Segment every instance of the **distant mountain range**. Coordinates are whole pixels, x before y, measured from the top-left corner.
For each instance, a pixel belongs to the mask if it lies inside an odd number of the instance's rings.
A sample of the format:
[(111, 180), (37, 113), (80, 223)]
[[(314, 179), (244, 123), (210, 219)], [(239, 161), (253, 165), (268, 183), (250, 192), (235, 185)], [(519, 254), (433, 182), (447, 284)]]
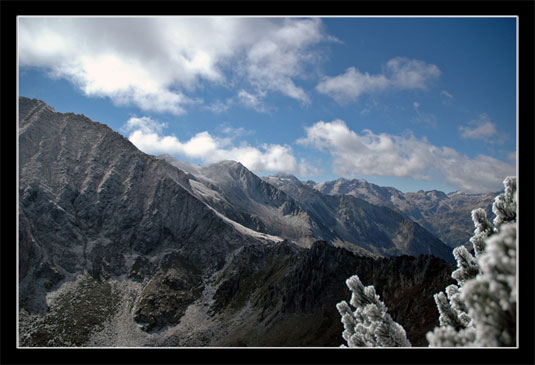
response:
[(304, 247), (309, 247), (315, 240), (324, 240), (338, 246), (343, 246), (359, 253), (379, 256), (431, 254), (452, 261), (451, 249), (420, 226), (404, 216), (387, 207), (374, 205), (350, 195), (327, 195), (309, 187), (291, 175), (280, 175), (273, 177), (260, 178), (236, 161), (224, 161), (202, 167), (180, 161), (168, 155), (158, 157), (187, 172), (190, 183), (197, 197), (225, 216), (253, 230), (290, 240)]
[(457, 192), (447, 194), (436, 190), (404, 193), (392, 187), (383, 187), (369, 183), (365, 179), (359, 180), (355, 179), (351, 180), (341, 178), (337, 180), (321, 183), (307, 182), (308, 186), (320, 192), (331, 195), (350, 195), (364, 200), (372, 204), (388, 207), (402, 213), (406, 216), (426, 229), (452, 248), (468, 243), (469, 239), (473, 234), (474, 227), (471, 217), (471, 211), (476, 208), (482, 208), (486, 210), (488, 218), (493, 219), (492, 204), (499, 193), (468, 194)]
[(425, 333), (436, 325), (438, 316), (432, 295), (451, 283), (452, 260), (451, 249), (396, 206), (378, 205), (347, 193), (338, 194), (287, 175), (260, 178), (237, 162), (227, 161), (202, 167), (179, 161), (169, 156), (154, 157), (141, 152), (126, 139), (103, 124), (94, 122), (82, 115), (56, 113), (52, 107), (38, 100), (21, 97), (19, 103), (19, 265), (20, 342), (23, 346), (337, 346), (342, 343), (342, 325), (334, 304), (350, 296), (344, 280), (357, 273), (365, 285), (374, 284), (394, 319), (404, 326), (413, 345), (425, 345)]

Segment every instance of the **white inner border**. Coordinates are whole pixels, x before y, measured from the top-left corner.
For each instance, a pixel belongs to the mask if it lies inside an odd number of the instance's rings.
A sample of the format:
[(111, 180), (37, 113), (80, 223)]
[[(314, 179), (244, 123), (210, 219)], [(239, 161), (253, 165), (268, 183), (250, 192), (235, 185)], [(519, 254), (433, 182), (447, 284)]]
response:
[[(16, 110), (17, 121), (16, 128), (16, 198), (17, 203), (16, 208), (17, 219), (16, 226), (16, 255), (17, 259), (16, 266), (16, 301), (17, 313), (16, 332), (17, 349), (157, 349), (271, 349), (322, 349), (343, 350), (343, 348), (335, 347), (24, 347), (20, 347), (19, 321), (19, 218), (19, 122), (19, 59), (18, 47), (19, 39), (19, 18), (159, 18), (163, 17), (172, 18), (213, 18), (217, 17), (236, 18), (343, 18), (363, 19), (368, 18), (377, 18), (381, 19), (392, 18), (440, 18), (445, 19), (468, 18), (516, 18), (516, 24), (516, 145), (516, 165), (517, 187), (517, 197), (520, 187), (520, 183), (518, 178), (519, 172), (518, 150), (519, 142), (519, 135), (518, 131), (519, 121), (519, 17), (515, 15), (467, 16), (438, 16), (434, 15), (424, 16), (354, 16), (340, 15), (318, 16), (299, 16), (295, 15), (289, 16), (216, 16), (66, 16), (17, 16), (17, 21), (16, 84), (17, 101)], [(517, 212), (517, 251), (516, 257), (517, 281), (517, 298), (516, 347), (484, 347), (488, 349), (517, 349), (519, 341), (519, 309), (518, 305), (520, 296), (519, 289), (519, 264), (518, 260), (519, 254), (519, 224), (520, 218)], [(393, 347), (388, 348), (376, 347), (364, 347), (358, 349), (397, 349), (401, 350), (420, 349), (474, 349), (474, 347)], [(519, 204), (517, 200), (517, 211), (518, 213)]]

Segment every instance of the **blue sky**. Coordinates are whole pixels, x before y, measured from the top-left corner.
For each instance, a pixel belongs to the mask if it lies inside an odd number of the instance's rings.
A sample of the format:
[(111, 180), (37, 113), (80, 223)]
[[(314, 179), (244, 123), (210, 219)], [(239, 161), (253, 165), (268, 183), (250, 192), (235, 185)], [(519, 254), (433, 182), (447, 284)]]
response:
[(106, 124), (126, 137), (144, 152), (155, 155), (168, 153), (182, 160), (205, 165), (223, 159), (238, 160), (260, 176), (281, 172), (291, 173), (303, 180), (326, 181), (340, 177), (365, 179), (382, 186), (392, 186), (404, 191), (431, 190), (475, 192), (500, 191), (505, 176), (515, 174), (516, 157), (516, 18), (250, 18), (178, 17), (108, 18), (23, 17), (18, 20), (19, 95), (42, 99), (60, 112), (74, 112)]

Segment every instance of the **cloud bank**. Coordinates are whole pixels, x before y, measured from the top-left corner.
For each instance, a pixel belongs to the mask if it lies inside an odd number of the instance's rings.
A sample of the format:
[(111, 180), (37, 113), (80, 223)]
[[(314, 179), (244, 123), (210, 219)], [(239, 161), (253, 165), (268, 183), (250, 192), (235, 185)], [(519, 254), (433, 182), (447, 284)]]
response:
[(263, 144), (257, 148), (244, 142), (235, 145), (233, 140), (235, 136), (239, 136), (247, 133), (242, 129), (235, 129), (228, 127), (223, 130), (227, 137), (216, 137), (205, 131), (198, 133), (186, 141), (181, 141), (175, 136), (163, 135), (162, 131), (165, 125), (146, 117), (131, 117), (122, 129), (128, 133), (128, 138), (137, 148), (146, 153), (155, 155), (168, 153), (201, 160), (204, 163), (214, 163), (223, 160), (234, 160), (240, 162), (249, 169), (257, 173), (266, 172), (285, 172), (304, 176), (308, 176), (318, 172), (315, 168), (309, 165), (303, 160), (298, 162), (290, 146), (275, 144)]
[(479, 115), (478, 119), (470, 121), (467, 126), (460, 126), (459, 130), (461, 133), (461, 138), (468, 139), (477, 139), (489, 141), (489, 138), (493, 137), (497, 135), (496, 124), (492, 123), (487, 114), (483, 113), (484, 114)]
[(387, 62), (384, 74), (371, 75), (368, 73), (363, 73), (353, 67), (348, 68), (345, 73), (332, 77), (324, 77), (320, 83), (316, 86), (316, 90), (321, 93), (330, 96), (339, 103), (356, 102), (361, 95), (383, 91), (390, 89), (426, 89), (429, 81), (438, 77), (441, 72), (438, 66), (418, 60), (409, 59), (401, 57), (396, 57)]
[(361, 135), (350, 130), (344, 121), (338, 119), (331, 122), (320, 121), (311, 126), (306, 128), (306, 136), (298, 140), (297, 143), (327, 152), (332, 156), (333, 171), (340, 176), (351, 177), (363, 175), (393, 176), (427, 180), (442, 180), (461, 191), (468, 192), (498, 191), (505, 177), (516, 173), (515, 166), (485, 155), (479, 155), (473, 158), (461, 154), (449, 147), (436, 147), (425, 138), (419, 139), (410, 133), (403, 135), (393, 135), (385, 133), (376, 134), (366, 128)]
[(202, 102), (190, 96), (203, 82), (224, 86), (237, 80), (245, 80), (254, 92), (249, 95), (262, 95), (269, 92), (279, 93), (303, 103), (310, 103), (309, 96), (295, 81), (306, 76), (308, 65), (317, 61), (318, 57), (312, 47), (320, 42), (333, 40), (324, 33), (321, 19), (242, 18), (208, 17), (21, 17), (19, 21), (18, 46), (19, 65), (47, 68), (51, 76), (69, 80), (87, 96), (108, 97), (117, 104), (134, 104), (143, 110), (183, 114), (189, 104)]

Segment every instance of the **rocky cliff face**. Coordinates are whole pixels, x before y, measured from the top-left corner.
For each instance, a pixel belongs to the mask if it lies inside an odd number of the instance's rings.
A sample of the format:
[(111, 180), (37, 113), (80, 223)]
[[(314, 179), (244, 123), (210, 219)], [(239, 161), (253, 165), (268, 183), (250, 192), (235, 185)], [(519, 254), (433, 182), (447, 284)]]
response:
[(362, 254), (385, 256), (406, 254), (410, 255), (431, 254), (452, 261), (451, 249), (423, 228), (406, 217), (384, 206), (376, 206), (355, 197), (344, 195), (332, 196), (321, 193), (302, 183), (293, 176), (280, 174), (274, 177), (260, 178), (248, 170), (238, 162), (226, 161), (202, 167), (183, 163), (168, 155), (159, 157), (175, 166), (187, 170), (191, 185), (199, 198), (219, 212), (249, 228), (293, 241), (306, 248), (319, 239), (353, 250)]
[(318, 232), (314, 229), (309, 216), (294, 200), (281, 190), (265, 182), (238, 162), (232, 161), (225, 161), (201, 167), (182, 162), (168, 155), (158, 157), (174, 166), (187, 171), (190, 183), (198, 198), (225, 216), (247, 227), (256, 231), (278, 236), (297, 242), (304, 246), (308, 246), (318, 238)]
[(423, 191), (404, 193), (394, 188), (377, 186), (364, 180), (349, 180), (341, 178), (337, 180), (317, 184), (311, 181), (308, 185), (320, 192), (331, 195), (351, 195), (373, 204), (388, 207), (400, 212), (432, 233), (450, 247), (456, 247), (468, 243), (469, 239), (473, 234), (474, 226), (471, 217), (471, 210), (478, 208), (485, 209), (489, 218), (493, 219), (492, 204), (497, 193), (469, 194), (457, 192), (446, 194), (439, 191)]
[(318, 237), (345, 247), (351, 247), (348, 243), (380, 256), (432, 254), (451, 262), (453, 258), (450, 248), (418, 224), (412, 221), (405, 215), (383, 205), (375, 205), (351, 195), (338, 194), (334, 195), (325, 194), (302, 183), (293, 176), (279, 175), (264, 178), (263, 179), (286, 193), (296, 201), (306, 211), (313, 217), (319, 217), (318, 221), (327, 222), (332, 238), (326, 235)]
[[(65, 279), (71, 279), (79, 273), (88, 271), (94, 278), (127, 277), (134, 264), (142, 267), (138, 274), (151, 273), (151, 265), (156, 266), (169, 254), (179, 253), (205, 273), (214, 272), (223, 265), (226, 252), (256, 240), (242, 234), (194, 196), (184, 172), (139, 151), (127, 140), (104, 125), (95, 123), (81, 115), (56, 113), (44, 103), (21, 98), (19, 143), (20, 147), (20, 203), (20, 251), (21, 305), (30, 311), (45, 312), (44, 293)], [(145, 265), (137, 259), (144, 256), (148, 261)]]
[[(139, 151), (128, 141), (104, 125), (93, 122), (81, 115), (57, 113), (42, 101), (20, 98), (19, 151), (19, 254), (20, 338), (22, 346), (335, 346), (341, 345), (342, 325), (334, 304), (350, 296), (344, 280), (357, 272), (365, 284), (375, 284), (395, 320), (404, 325), (413, 344), (425, 344), (423, 334), (437, 324), (438, 317), (431, 295), (450, 283), (451, 266), (432, 256), (384, 258), (363, 257), (323, 242), (317, 242), (306, 248), (265, 233), (259, 233), (225, 216), (198, 196), (203, 189), (190, 173)], [(245, 181), (258, 202), (263, 193), (272, 200), (278, 193), (281, 212), (292, 212), (302, 208), (283, 207), (289, 201), (284, 192), (241, 171), (233, 180)], [(203, 184), (222, 195), (229, 195), (224, 189)], [(414, 226), (408, 225), (404, 232), (414, 235)], [(348, 199), (349, 211), (358, 208)], [(360, 209), (373, 209), (359, 203)], [(348, 222), (354, 218), (347, 212)]]

